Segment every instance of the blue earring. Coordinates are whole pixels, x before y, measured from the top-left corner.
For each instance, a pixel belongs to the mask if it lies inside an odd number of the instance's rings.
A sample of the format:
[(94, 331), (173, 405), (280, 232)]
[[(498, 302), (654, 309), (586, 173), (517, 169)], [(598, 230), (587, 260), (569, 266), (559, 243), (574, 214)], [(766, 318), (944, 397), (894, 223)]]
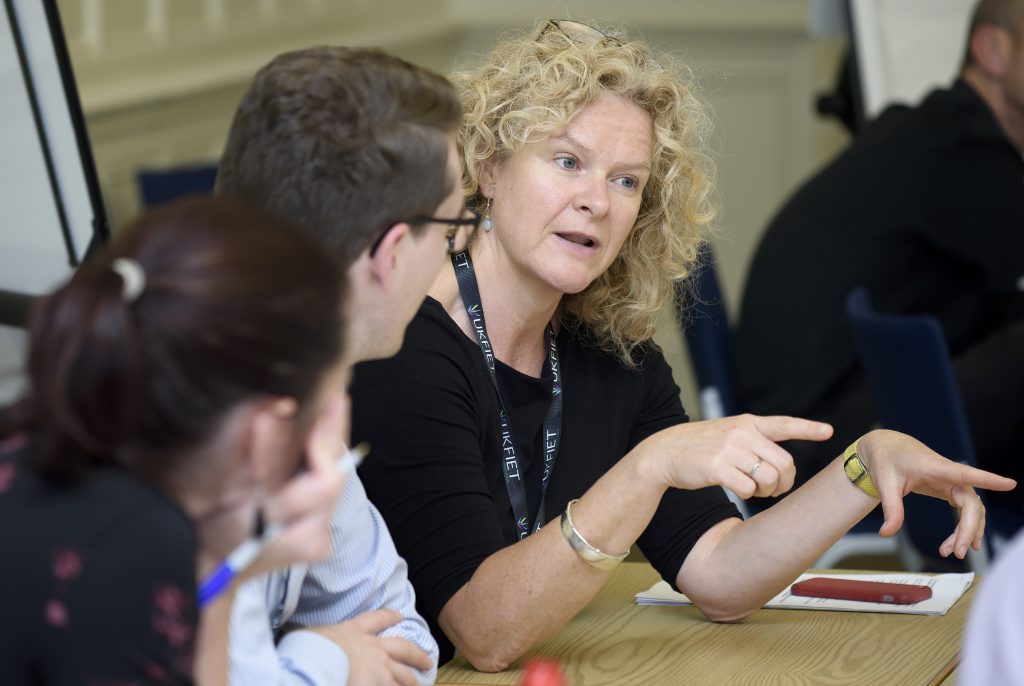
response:
[(484, 215), (482, 219), (482, 227), (485, 232), (490, 232), (493, 228), (491, 213), (492, 200), (488, 197), (485, 209)]

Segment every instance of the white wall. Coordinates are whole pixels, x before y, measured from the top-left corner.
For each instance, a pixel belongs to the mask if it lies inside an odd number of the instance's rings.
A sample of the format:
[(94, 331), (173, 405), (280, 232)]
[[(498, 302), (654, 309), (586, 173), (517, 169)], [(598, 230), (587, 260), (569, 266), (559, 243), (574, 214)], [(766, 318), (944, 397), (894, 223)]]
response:
[(949, 84), (959, 72), (966, 47), (966, 36), (975, 0), (856, 0), (852, 5), (852, 22), (858, 45), (858, 65), (862, 78), (865, 115), (869, 118), (876, 116), (887, 106), (895, 102), (915, 104), (934, 88)]
[[(595, 18), (621, 23), (661, 48), (684, 54), (705, 73), (706, 94), (716, 111), (722, 209), (716, 241), (728, 304), (735, 309), (753, 247), (768, 218), (795, 185), (842, 145), (844, 138), (836, 125), (821, 122), (811, 113), (815, 93), (831, 87), (842, 45), (838, 40), (818, 40), (809, 34), (807, 0), (634, 0), (628, 3), (599, 0), (500, 0), (59, 0), (101, 180), (113, 225), (121, 224), (139, 210), (134, 174), (139, 167), (170, 165), (217, 158), (239, 97), (252, 73), (280, 51), (321, 43), (377, 45), (438, 71), (447, 71), (458, 57), (487, 50), (499, 31), (549, 17)], [(667, 312), (658, 339), (668, 352), (689, 409), (697, 408), (690, 371), (675, 324)]]

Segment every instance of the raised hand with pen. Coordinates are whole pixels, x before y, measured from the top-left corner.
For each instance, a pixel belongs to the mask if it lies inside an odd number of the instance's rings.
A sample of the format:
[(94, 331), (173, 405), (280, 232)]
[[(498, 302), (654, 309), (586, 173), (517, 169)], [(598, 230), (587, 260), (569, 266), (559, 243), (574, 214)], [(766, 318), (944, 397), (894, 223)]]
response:
[[(326, 554), (329, 543), (328, 529), (332, 505), (338, 491), (329, 490), (335, 486), (340, 490), (349, 471), (355, 468), (366, 452), (364, 445), (345, 451), (349, 422), (349, 399), (346, 392), (336, 393), (327, 401), (306, 440), (308, 471), (299, 474), (266, 500), (266, 520), (281, 529), (268, 540), (257, 558), (240, 573), (239, 578), (244, 578), (294, 563), (318, 559)], [(432, 665), (432, 658), (420, 648), (402, 637), (381, 634), (404, 619), (400, 613), (388, 608), (364, 612), (338, 624), (300, 627), (330, 640), (344, 651), (348, 664), (348, 684), (398, 684), (414, 686), (418, 681), (413, 670), (428, 671)], [(335, 496), (325, 508), (324, 503), (332, 492)]]
[(330, 394), (306, 439), (305, 448), (306, 468), (286, 483), (284, 487), (267, 498), (265, 513), (268, 521), (281, 527), (280, 532), (253, 564), (251, 572), (280, 568), (291, 563), (319, 559), (328, 553), (330, 543), (329, 524), (331, 513), (348, 473), (353, 468), (341, 465), (340, 460), (351, 453), (346, 452), (350, 411), (348, 395), (341, 384), (325, 390)]
[[(354, 463), (343, 464), (345, 458), (362, 458), (360, 450), (345, 452), (345, 440), (348, 434), (349, 398), (343, 390), (344, 380), (334, 377), (325, 391), (320, 410), (304, 442), (304, 450), (292, 444), (296, 405), (292, 399), (278, 400), (256, 420), (258, 439), (253, 442), (254, 462), (271, 473), (280, 471), (280, 465), (292, 463), (297, 455), (304, 455), (297, 474), (284, 480), (280, 474), (258, 479), (259, 484), (279, 485), (264, 497), (260, 491), (241, 486), (241, 490), (248, 490), (250, 497), (240, 496), (238, 507), (200, 525), (200, 550), (209, 552), (208, 571), (199, 587), (200, 606), (213, 601), (232, 585), (271, 570), (324, 557), (330, 546), (329, 523), (332, 510), (343, 487), (347, 472), (354, 467)], [(231, 551), (216, 547), (217, 542), (227, 540), (243, 541)], [(213, 543), (214, 549), (203, 545), (204, 536)], [(234, 530), (231, 535), (220, 529)]]
[(311, 406), (318, 413), (310, 427), (309, 408), (303, 413), (293, 398), (256, 401), (246, 414), (248, 437), (243, 455), (246, 461), (235, 482), (228, 484), (222, 501), (223, 505), (197, 523), (199, 584), (198, 601), (207, 625), (207, 615), (216, 617), (211, 633), (218, 637), (210, 650), (202, 650), (197, 675), (209, 674), (211, 683), (226, 673), (226, 631), (236, 586), (245, 579), (292, 564), (322, 559), (330, 547), (329, 518), (346, 479), (337, 457), (343, 454), (349, 414), (348, 398), (342, 389), (347, 379), (347, 365), (330, 371)]
[[(252, 421), (253, 439), (250, 443), (251, 471), (261, 474), (254, 478), (242, 479), (228, 489), (238, 493), (225, 499), (237, 505), (222, 509), (198, 524), (200, 569), (213, 570), (205, 575), (199, 587), (199, 603), (201, 608), (240, 581), (287, 565), (321, 559), (330, 550), (329, 521), (332, 509), (344, 484), (345, 470), (339, 468), (339, 455), (343, 454), (349, 410), (347, 394), (340, 390), (344, 381), (335, 374), (331, 378), (330, 391), (321, 402), (321, 412), (310, 429), (304, 447), (294, 445), (296, 404), (291, 398), (279, 399), (258, 410)], [(292, 465), (299, 459), (299, 472), (290, 478), (280, 473), (282, 465)], [(224, 542), (242, 540), (230, 551), (223, 548)], [(354, 450), (343, 457), (360, 454)]]
[[(316, 560), (326, 555), (330, 541), (328, 531), (332, 508), (346, 477), (366, 454), (365, 445), (345, 451), (349, 422), (349, 396), (333, 381), (325, 391), (331, 395), (325, 401), (305, 441), (306, 467), (263, 501), (258, 530), (245, 529), (245, 522), (252, 520), (252, 510), (244, 511), (238, 531), (257, 534), (230, 552), (218, 551), (217, 559), (226, 558), (216, 571), (206, 575), (200, 586), (200, 604), (215, 602), (242, 580), (296, 563)], [(348, 684), (397, 684), (413, 686), (418, 682), (414, 670), (426, 672), (432, 667), (432, 657), (403, 637), (382, 635), (389, 628), (402, 621), (403, 615), (391, 609), (378, 609), (362, 613), (346, 621), (324, 626), (290, 627), (316, 633), (340, 647), (347, 657)], [(281, 464), (281, 456), (296, 453), (285, 441), (273, 441), (289, 434), (288, 419), (294, 416), (294, 403), (280, 402), (262, 417), (265, 453), (259, 460), (263, 465)]]

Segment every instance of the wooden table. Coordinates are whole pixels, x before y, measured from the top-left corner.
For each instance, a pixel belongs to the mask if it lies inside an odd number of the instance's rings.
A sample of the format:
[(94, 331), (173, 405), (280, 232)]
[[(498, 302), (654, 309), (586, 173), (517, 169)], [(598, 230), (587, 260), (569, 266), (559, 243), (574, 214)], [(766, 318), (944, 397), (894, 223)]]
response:
[(599, 594), (557, 634), (540, 644), (508, 671), (495, 675), (475, 671), (460, 657), (440, 668), (436, 684), (485, 686), (518, 683), (520, 665), (532, 657), (547, 656), (562, 662), (571, 686), (716, 684), (859, 684), (907, 686), (942, 683), (957, 665), (961, 635), (976, 584), (943, 617), (933, 616), (790, 610), (761, 610), (738, 624), (717, 624), (707, 621), (694, 607), (637, 607), (633, 594), (649, 587), (659, 576), (645, 563), (622, 564)]

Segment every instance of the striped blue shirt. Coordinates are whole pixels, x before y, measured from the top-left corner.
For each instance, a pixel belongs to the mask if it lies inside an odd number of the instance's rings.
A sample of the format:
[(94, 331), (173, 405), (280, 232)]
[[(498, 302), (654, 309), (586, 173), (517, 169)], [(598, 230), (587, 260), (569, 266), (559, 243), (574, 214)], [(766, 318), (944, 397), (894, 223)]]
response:
[(345, 686), (348, 675), (348, 658), (340, 647), (327, 638), (310, 631), (290, 631), (275, 645), (275, 629), (287, 622), (304, 626), (334, 625), (375, 609), (392, 609), (402, 614), (404, 619), (379, 635), (405, 638), (431, 655), (435, 666), (427, 673), (418, 673), (419, 684), (434, 684), (439, 650), (424, 620), (415, 611), (415, 594), (408, 579), (406, 562), (399, 556), (381, 515), (369, 501), (357, 473), (350, 474), (331, 520), (331, 552), (327, 559), (308, 565), (299, 565), (246, 582), (237, 592), (230, 625), (230, 683), (240, 685), (272, 685)]

